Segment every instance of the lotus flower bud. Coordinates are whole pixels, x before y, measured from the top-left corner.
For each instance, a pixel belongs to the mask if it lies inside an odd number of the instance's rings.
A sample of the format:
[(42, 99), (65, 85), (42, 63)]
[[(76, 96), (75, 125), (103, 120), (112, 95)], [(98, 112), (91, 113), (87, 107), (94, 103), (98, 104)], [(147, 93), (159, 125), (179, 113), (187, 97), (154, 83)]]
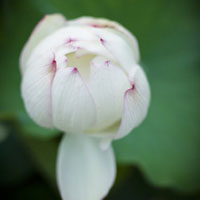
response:
[[(23, 75), (22, 88), (22, 94), (26, 109), (33, 120), (41, 126), (49, 128), (55, 127), (60, 130), (70, 133), (75, 133), (79, 132), (91, 134), (100, 136), (103, 132), (110, 134), (114, 137), (119, 138), (127, 134), (141, 122), (146, 115), (149, 104), (150, 95), (148, 82), (142, 68), (138, 65), (139, 58), (138, 45), (136, 39), (124, 28), (115, 22), (107, 21), (109, 20), (85, 17), (70, 21), (66, 21), (63, 16), (57, 14), (45, 17), (37, 26), (33, 32), (23, 51), (21, 58), (21, 70)], [(112, 132), (108, 131), (112, 128)]]
[[(97, 19), (89, 17), (83, 17), (75, 20), (67, 21), (62, 15), (56, 14), (47, 16), (38, 24), (30, 37), (23, 50), (20, 61), (21, 71), (23, 77), (22, 82), (22, 95), (26, 109), (32, 119), (39, 125), (43, 127), (50, 128), (54, 127), (69, 134), (69, 136), (64, 137), (59, 151), (58, 168), (58, 180), (62, 195), (64, 199), (73, 200), (100, 200), (107, 193), (113, 182), (115, 175), (115, 165), (114, 158), (111, 147), (107, 147), (107, 150), (103, 154), (100, 149), (93, 150), (99, 137), (109, 141), (123, 137), (142, 122), (146, 115), (149, 106), (150, 96), (150, 91), (148, 82), (144, 72), (139, 63), (139, 53), (137, 41), (132, 34), (118, 23), (104, 19)], [(78, 174), (77, 163), (81, 165), (84, 157), (90, 158), (92, 163), (94, 157), (102, 160), (102, 166), (99, 161), (94, 164), (92, 169), (87, 162), (84, 170), (89, 168), (93, 175), (87, 174), (88, 185), (82, 179), (74, 181), (70, 177), (70, 170), (66, 173), (65, 166), (72, 170), (76, 170)], [(85, 189), (78, 192), (73, 188), (79, 188), (84, 184)], [(90, 187), (95, 187), (100, 189), (90, 193)], [(89, 148), (91, 153), (86, 153)], [(94, 141), (90, 136), (95, 137)], [(80, 133), (84, 135), (76, 136)], [(75, 158), (75, 154), (79, 159)]]

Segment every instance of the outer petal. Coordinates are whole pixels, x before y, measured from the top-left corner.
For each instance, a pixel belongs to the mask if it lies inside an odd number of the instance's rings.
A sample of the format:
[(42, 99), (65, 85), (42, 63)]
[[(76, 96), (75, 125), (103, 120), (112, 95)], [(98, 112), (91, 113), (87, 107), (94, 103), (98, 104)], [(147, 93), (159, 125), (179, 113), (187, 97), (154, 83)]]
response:
[(74, 24), (81, 25), (79, 24), (86, 25), (96, 28), (109, 28), (117, 31), (118, 33), (116, 34), (120, 34), (132, 47), (135, 53), (135, 57), (138, 63), (139, 59), (139, 53), (138, 44), (136, 38), (124, 27), (118, 23), (114, 21), (109, 20), (102, 18), (85, 17), (81, 17), (74, 20), (69, 21), (69, 24)]
[(75, 133), (79, 131), (83, 131), (89, 127), (95, 122), (96, 116), (96, 108), (92, 96), (91, 96), (78, 71), (76, 68), (68, 67), (63, 67), (58, 70), (55, 76), (52, 91), (53, 120), (55, 127), (63, 131)]
[(128, 41), (123, 35), (116, 31), (112, 29), (106, 28), (108, 29), (97, 29), (93, 28), (92, 30), (96, 35), (101, 43), (111, 54), (118, 62), (127, 72), (138, 62), (138, 50), (136, 46), (134, 46), (130, 45)]
[(119, 129), (116, 135), (116, 139), (123, 137), (129, 133), (132, 129), (136, 127), (143, 121), (146, 116), (150, 101), (150, 90), (148, 82), (145, 74), (140, 66), (135, 67), (130, 74), (130, 78), (132, 83), (132, 88), (128, 89), (125, 93), (124, 97), (124, 101), (123, 114), (121, 124)]
[(130, 84), (128, 78), (124, 72), (120, 68), (104, 58), (100, 57), (96, 57), (92, 62), (91, 67), (91, 72), (90, 79), (88, 83), (88, 86), (95, 101), (97, 109), (97, 119), (96, 123), (92, 129), (100, 130), (104, 129), (110, 126), (121, 119), (123, 104), (123, 95), (127, 88), (130, 88)]
[(50, 57), (46, 56), (42, 57), (28, 68), (24, 74), (22, 82), (22, 95), (25, 105), (27, 111), (33, 120), (38, 124), (44, 127), (52, 127), (51, 100), (51, 86), (54, 76), (55, 70), (54, 72), (55, 67), (53, 62), (52, 64), (53, 56), (48, 55)]
[(59, 14), (54, 14), (50, 15), (46, 15), (38, 24), (35, 28), (30, 37), (23, 50), (21, 55), (20, 62), (21, 71), (24, 72), (24, 71), (26, 67), (26, 63), (32, 51), (40, 41), (58, 29), (66, 25), (66, 21), (65, 17)]
[(68, 49), (69, 52), (77, 51), (78, 52), (84, 49), (94, 54), (98, 54), (103, 55), (107, 57), (110, 57), (109, 53), (101, 44), (96, 36), (90, 29), (86, 27), (83, 29), (82, 27), (78, 27), (70, 26), (71, 27), (67, 27), (61, 28), (45, 38), (46, 39), (42, 40), (32, 52), (30, 57), (27, 61), (26, 66), (26, 68), (30, 66), (32, 63), (37, 61), (40, 57), (44, 55), (44, 51), (46, 55), (58, 54), (56, 52), (61, 50), (59, 49)]
[(77, 56), (81, 55), (88, 54), (88, 53), (97, 55), (102, 56), (103, 56), (114, 61), (116, 61), (113, 55), (104, 47), (99, 43), (99, 38), (95, 37), (95, 40), (81, 40), (74, 43), (74, 46), (78, 48), (80, 50), (77, 52)]
[(66, 135), (63, 139), (59, 149), (59, 152), (57, 166), (57, 171), (58, 183), (59, 187), (63, 200), (102, 200), (104, 196), (106, 196), (114, 181), (116, 169), (114, 156), (111, 146), (106, 151), (102, 151), (99, 145), (99, 140), (85, 135)]

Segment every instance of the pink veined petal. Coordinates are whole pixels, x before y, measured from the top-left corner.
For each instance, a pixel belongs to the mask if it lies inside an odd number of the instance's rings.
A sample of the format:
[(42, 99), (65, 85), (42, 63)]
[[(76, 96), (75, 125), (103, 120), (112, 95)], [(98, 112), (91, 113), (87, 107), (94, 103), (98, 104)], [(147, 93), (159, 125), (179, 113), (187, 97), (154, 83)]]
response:
[(127, 72), (129, 72), (134, 65), (138, 62), (139, 58), (139, 52), (137, 43), (133, 44), (129, 42), (129, 41), (125, 35), (113, 29), (108, 28), (104, 29), (97, 29), (93, 28), (92, 30), (96, 35), (101, 43), (110, 53), (118, 62), (124, 69)]
[(82, 135), (66, 134), (62, 140), (61, 144), (59, 148), (57, 164), (57, 177), (59, 189), (63, 200), (102, 200), (106, 196), (110, 189), (113, 184), (115, 178), (116, 172), (115, 160), (112, 148), (110, 145), (104, 152), (99, 145), (99, 140), (86, 135)]
[(79, 50), (76, 54), (82, 56), (80, 55), (87, 53), (94, 54), (105, 57), (111, 60), (114, 60), (115, 62), (115, 59), (111, 53), (99, 43), (99, 39), (97, 38), (94, 39), (96, 40), (80, 40), (74, 43), (74, 46), (80, 49)]
[(135, 52), (137, 55), (138, 62), (139, 60), (139, 55), (138, 46), (136, 38), (132, 35), (130, 31), (117, 22), (113, 21), (103, 18), (97, 18), (85, 16), (86, 17), (81, 17), (74, 20), (70, 20), (69, 23), (69, 24), (86, 25), (96, 28), (108, 28), (116, 30), (122, 33), (129, 38), (126, 39), (133, 45), (131, 46), (135, 46), (136, 50)]
[(145, 74), (140, 66), (136, 67), (138, 68), (134, 68), (130, 74), (130, 76), (132, 84), (132, 88), (129, 89), (125, 92), (124, 97), (124, 102), (122, 119), (119, 130), (118, 131), (115, 137), (117, 139), (121, 138), (128, 134), (133, 129), (139, 125), (144, 119), (146, 117), (150, 101), (150, 90), (148, 82)]
[(26, 67), (26, 63), (30, 55), (33, 50), (39, 43), (42, 40), (47, 36), (49, 35), (58, 29), (66, 25), (66, 20), (64, 16), (59, 14), (52, 14), (50, 15), (46, 15), (37, 25), (31, 35), (28, 41), (25, 45), (20, 58), (20, 65), (22, 73), (24, 72)]
[(96, 122), (92, 128), (94, 130), (101, 130), (106, 128), (110, 126), (121, 119), (123, 103), (123, 95), (126, 90), (130, 85), (128, 78), (124, 72), (119, 67), (115, 65), (111, 62), (102, 57), (97, 57), (92, 60), (90, 78), (88, 82), (88, 86), (91, 93), (94, 99), (97, 109), (97, 118)]
[(55, 73), (56, 68), (56, 64), (52, 56), (48, 55), (41, 57), (37, 65), (37, 62), (32, 64), (26, 71), (24, 74), (22, 82), (22, 95), (25, 105), (27, 111), (31, 117), (35, 122), (43, 127), (51, 128), (53, 127), (52, 122), (51, 96), (51, 87)]
[(90, 31), (90, 28), (84, 27), (86, 28), (81, 27), (71, 26), (72, 27), (67, 27), (61, 28), (48, 36), (44, 39), (35, 47), (26, 63), (25, 62), (26, 67), (24, 68), (28, 68), (33, 62), (39, 62), (40, 58), (44, 54), (57, 54), (57, 51), (61, 51), (59, 50), (63, 48), (65, 49), (69, 49), (67, 53), (76, 51), (78, 52), (82, 50), (86, 50), (86, 51), (91, 53), (92, 54), (97, 54), (102, 55), (108, 57), (112, 57), (107, 50), (103, 47), (94, 33)]
[(67, 55), (70, 54), (77, 52), (76, 49), (70, 47), (65, 45), (63, 45), (59, 46), (59, 47), (55, 49), (55, 54), (54, 52), (56, 63), (57, 61), (57, 69), (64, 68), (66, 67), (69, 61)]
[(96, 107), (92, 97), (89, 92), (88, 88), (84, 83), (77, 69), (72, 67), (65, 67), (58, 69), (53, 83), (52, 94), (53, 118), (54, 125), (59, 129), (71, 133), (76, 133), (85, 130), (95, 123), (96, 117)]

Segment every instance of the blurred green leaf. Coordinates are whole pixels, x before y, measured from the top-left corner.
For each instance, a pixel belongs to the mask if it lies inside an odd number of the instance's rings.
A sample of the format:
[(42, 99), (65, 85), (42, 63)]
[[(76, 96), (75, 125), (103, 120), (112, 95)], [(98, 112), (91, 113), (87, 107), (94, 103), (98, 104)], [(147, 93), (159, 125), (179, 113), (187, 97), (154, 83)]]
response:
[(17, 184), (22, 182), (31, 176), (33, 169), (32, 165), (32, 161), (22, 144), (16, 136), (15, 130), (11, 128), (8, 123), (3, 122), (5, 123), (0, 123), (1, 131), (4, 131), (4, 138), (1, 138), (0, 145), (0, 186), (5, 186), (13, 184)]
[(25, 132), (23, 133), (28, 133), (30, 135), (34, 137), (38, 137), (42, 139), (49, 139), (54, 137), (60, 134), (60, 131), (59, 131), (55, 129), (51, 129), (43, 128), (39, 126), (33, 121), (30, 118), (26, 112), (25, 111), (18, 114), (20, 115), (17, 115), (17, 118), (20, 123), (20, 124), (24, 125), (21, 127), (21, 131)]
[(36, 138), (26, 134), (20, 134), (19, 136), (28, 148), (32, 155), (38, 166), (38, 168), (42, 173), (40, 174), (44, 174), (47, 179), (53, 184), (51, 185), (55, 185), (56, 175), (56, 159), (57, 155), (58, 145), (59, 142), (54, 139), (55, 140), (43, 140), (40, 138)]
[(194, 5), (188, 2), (181, 3), (175, 1), (165, 5), (165, 9), (158, 8), (154, 13), (158, 16), (152, 21), (148, 22), (150, 27), (148, 39), (148, 47), (142, 47), (147, 39), (139, 36), (141, 50), (143, 53), (142, 61), (151, 85), (152, 95), (151, 105), (148, 116), (144, 123), (136, 129), (127, 137), (114, 143), (118, 161), (126, 163), (133, 163), (139, 165), (150, 181), (157, 185), (176, 188), (176, 189), (188, 191), (200, 188), (200, 127), (199, 123), (200, 115), (199, 105), (200, 101), (200, 68), (199, 55), (197, 47), (198, 37), (197, 33), (198, 19), (195, 12)]

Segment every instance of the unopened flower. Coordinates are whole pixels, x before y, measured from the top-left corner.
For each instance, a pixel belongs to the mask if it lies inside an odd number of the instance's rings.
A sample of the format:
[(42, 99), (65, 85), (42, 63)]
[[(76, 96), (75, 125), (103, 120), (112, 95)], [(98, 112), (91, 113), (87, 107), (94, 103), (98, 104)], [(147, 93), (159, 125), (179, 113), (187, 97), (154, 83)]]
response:
[(39, 22), (25, 46), (22, 53), (20, 63), (23, 77), (22, 84), (22, 95), (26, 109), (32, 119), (38, 124), (43, 127), (52, 128), (54, 127), (66, 133), (62, 140), (59, 150), (57, 169), (58, 184), (63, 200), (101, 200), (108, 192), (113, 183), (115, 176), (115, 161), (110, 141), (123, 137), (142, 122), (147, 113), (150, 97), (150, 90), (145, 74), (139, 64), (139, 54), (137, 41), (132, 34), (118, 23), (104, 19), (97, 19), (89, 17), (83, 17), (75, 20), (67, 21), (62, 15), (54, 14), (45, 17)]

